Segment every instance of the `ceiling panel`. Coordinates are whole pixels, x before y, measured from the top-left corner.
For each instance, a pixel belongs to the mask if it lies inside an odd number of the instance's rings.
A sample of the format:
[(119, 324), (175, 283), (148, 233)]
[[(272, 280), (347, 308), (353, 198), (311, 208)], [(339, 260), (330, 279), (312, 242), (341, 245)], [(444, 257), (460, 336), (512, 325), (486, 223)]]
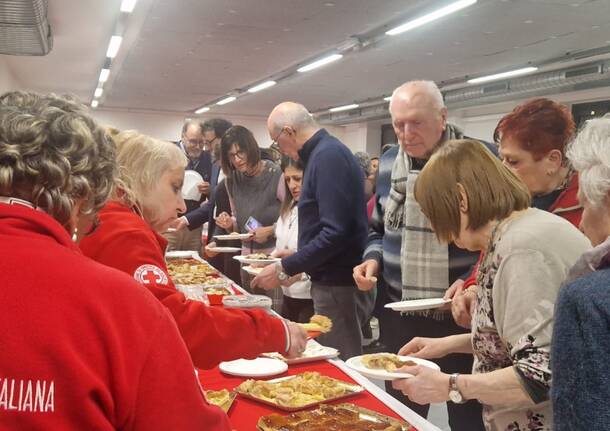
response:
[[(231, 92), (261, 81), (269, 76), (322, 54), (354, 35), (365, 36), (396, 23), (408, 13), (435, 4), (446, 4), (447, 0), (440, 1), (412, 0), (139, 0), (126, 29), (127, 36), (116, 61), (102, 100), (102, 107), (188, 112)], [(244, 97), (224, 107), (213, 106), (212, 114), (266, 116), (274, 105), (285, 100), (304, 102), (312, 111), (381, 96), (408, 79), (429, 79), (444, 81), (496, 72), (561, 56), (568, 52), (610, 45), (610, 0), (480, 0), (476, 5), (444, 19), (395, 37), (387, 37), (324, 68), (305, 74), (297, 74), (262, 92)], [(93, 93), (109, 39), (118, 16), (120, 0), (55, 0), (49, 3), (49, 16), (55, 36), (54, 50), (46, 57), (15, 57), (1, 56), (22, 86), (41, 91), (71, 92), (88, 101)]]

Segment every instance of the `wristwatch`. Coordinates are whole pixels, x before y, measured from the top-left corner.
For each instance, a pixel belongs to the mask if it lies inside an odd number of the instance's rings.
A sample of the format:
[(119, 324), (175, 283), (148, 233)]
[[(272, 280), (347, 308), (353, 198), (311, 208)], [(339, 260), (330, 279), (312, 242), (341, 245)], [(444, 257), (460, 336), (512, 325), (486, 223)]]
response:
[(458, 373), (453, 373), (455, 374), (450, 375), (449, 384), (449, 398), (453, 403), (460, 404), (465, 403), (466, 401), (463, 396), (458, 387), (457, 383), (457, 379), (459, 375)]
[(282, 282), (286, 281), (289, 277), (289, 275), (284, 272), (282, 267), (281, 262), (277, 262), (276, 265), (276, 273), (279, 281)]

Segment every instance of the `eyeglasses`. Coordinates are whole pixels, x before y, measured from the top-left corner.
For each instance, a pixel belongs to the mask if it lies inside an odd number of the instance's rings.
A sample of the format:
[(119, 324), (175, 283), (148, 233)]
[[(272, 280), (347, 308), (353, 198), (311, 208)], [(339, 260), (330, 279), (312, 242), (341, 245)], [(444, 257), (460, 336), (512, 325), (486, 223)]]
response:
[(212, 145), (217, 139), (220, 139), (217, 137), (212, 138), (214, 139), (208, 140), (205, 139), (202, 141), (204, 146), (208, 146), (208, 147)]
[(277, 142), (281, 136), (284, 131), (284, 128), (282, 128), (276, 137), (272, 139), (272, 144), (277, 144)]
[(243, 161), (244, 160), (246, 159), (247, 155), (245, 151), (239, 150), (241, 151), (239, 151), (232, 153), (233, 152), (228, 153), (228, 156), (230, 160), (235, 158)]
[(283, 126), (277, 136), (273, 139), (272, 140), (272, 144), (275, 144), (279, 145), (278, 142), (278, 141), (282, 134), (283, 133), (288, 129), (291, 129), (293, 133), (296, 133), (296, 131), (294, 128), (287, 126)]

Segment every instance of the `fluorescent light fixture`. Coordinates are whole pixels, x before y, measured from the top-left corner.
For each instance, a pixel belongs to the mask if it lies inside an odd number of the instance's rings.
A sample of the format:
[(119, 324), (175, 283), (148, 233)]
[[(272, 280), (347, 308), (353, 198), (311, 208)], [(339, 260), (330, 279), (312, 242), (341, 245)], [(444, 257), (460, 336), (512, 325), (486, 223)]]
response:
[(302, 67), (296, 70), (302, 73), (307, 72), (335, 61), (340, 59), (344, 56), (340, 54), (333, 54), (313, 62)]
[(98, 87), (98, 89), (97, 87), (94, 93), (94, 97), (97, 98), (101, 97), (101, 96), (103, 93), (103, 89)]
[(131, 13), (133, 10), (135, 6), (137, 0), (123, 0), (121, 4), (121, 9), (120, 7), (121, 12)]
[(99, 103), (98, 100), (93, 100), (91, 103), (91, 107), (94, 108), (98, 107)]
[(478, 0), (462, 0), (452, 3), (447, 6), (430, 13), (422, 16), (392, 29), (384, 34), (393, 36), (413, 29), (421, 26), (467, 7), (475, 4)]
[(105, 68), (101, 70), (99, 77), (99, 82), (102, 83), (106, 82), (109, 76), (110, 70)]
[(216, 104), (221, 106), (232, 102), (236, 100), (236, 98), (235, 96), (231, 96), (217, 102)]
[(196, 110), (195, 109), (195, 114), (201, 114), (210, 111), (210, 108), (208, 107), (202, 107)]
[(120, 36), (114, 35), (116, 36), (112, 36), (107, 50), (106, 57), (110, 58), (114, 58), (117, 54), (121, 44), (122, 40), (122, 36)]
[(387, 102), (391, 101), (391, 96), (387, 96), (389, 97), (385, 97), (384, 100), (385, 101), (389, 101)]
[(484, 83), (490, 81), (522, 75), (537, 71), (539, 69), (536, 67), (526, 67), (524, 68), (518, 69), (491, 75), (481, 77), (468, 80), (467, 82), (470, 84)]
[(359, 104), (350, 104), (348, 105), (347, 105), (336, 107), (329, 109), (330, 112), (337, 112), (349, 110), (359, 107)]
[(269, 81), (264, 82), (255, 86), (254, 86), (247, 90), (248, 92), (253, 93), (266, 89), (275, 85), (276, 85), (276, 81), (269, 80)]

